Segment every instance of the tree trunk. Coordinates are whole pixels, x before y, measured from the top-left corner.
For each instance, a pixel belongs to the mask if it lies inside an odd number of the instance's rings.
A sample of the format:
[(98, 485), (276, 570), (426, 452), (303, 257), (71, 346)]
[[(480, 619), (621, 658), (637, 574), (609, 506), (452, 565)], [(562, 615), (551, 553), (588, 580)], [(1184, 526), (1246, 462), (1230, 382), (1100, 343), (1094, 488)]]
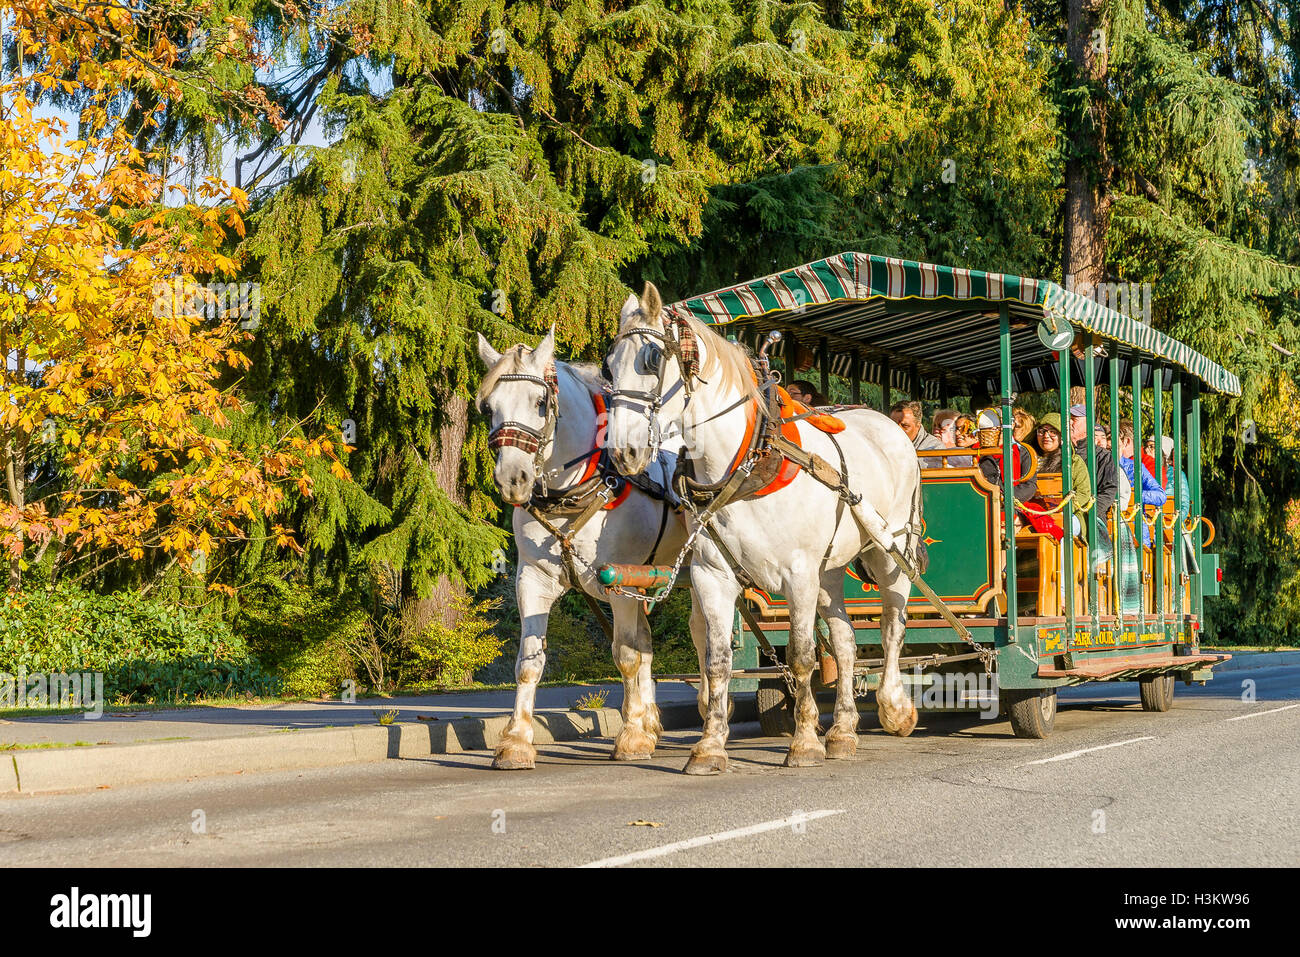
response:
[(1107, 151), (1105, 85), (1108, 63), (1108, 24), (1102, 20), (1104, 0), (1069, 0), (1067, 46), (1068, 55), (1075, 72), (1076, 86), (1089, 89), (1089, 106), (1083, 114), (1072, 118), (1066, 128), (1073, 149), (1065, 173), (1066, 188), (1063, 247), (1063, 277), (1067, 288), (1091, 297), (1095, 285), (1105, 280), (1106, 236), (1110, 203), (1107, 194), (1111, 166)]
[[(468, 401), (452, 392), (437, 392), (437, 400), (444, 411), (442, 427), (430, 451), (430, 464), (439, 487), (458, 505), (468, 505), (462, 466), (462, 451), (468, 435), (469, 423)], [(436, 621), (447, 627), (453, 627), (460, 618), (457, 601), (466, 595), (463, 588), (444, 576), (435, 582), (428, 597), (415, 599), (414, 619), (424, 624)]]

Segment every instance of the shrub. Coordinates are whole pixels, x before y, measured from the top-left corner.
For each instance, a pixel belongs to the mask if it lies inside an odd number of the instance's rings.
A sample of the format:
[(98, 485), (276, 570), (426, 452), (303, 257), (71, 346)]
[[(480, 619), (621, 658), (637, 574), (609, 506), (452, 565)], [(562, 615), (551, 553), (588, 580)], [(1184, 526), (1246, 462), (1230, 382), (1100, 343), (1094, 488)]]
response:
[(356, 669), (348, 648), (349, 641), (362, 634), (367, 626), (367, 614), (356, 594), (350, 590), (340, 594), (332, 594), (292, 577), (286, 578), (270, 575), (240, 590), (241, 609), (234, 622), (234, 631), (246, 638), (250, 649), (264, 667), (276, 673), (282, 681), (285, 695), (313, 697), (339, 694), (344, 681), (357, 679)]
[(15, 673), (22, 667), (29, 673), (102, 672), (108, 701), (182, 702), (199, 698), (247, 694), (266, 695), (279, 693), (279, 681), (260, 666), (244, 642), (221, 619), (130, 591), (96, 594), (67, 583), (0, 596), (0, 671)]

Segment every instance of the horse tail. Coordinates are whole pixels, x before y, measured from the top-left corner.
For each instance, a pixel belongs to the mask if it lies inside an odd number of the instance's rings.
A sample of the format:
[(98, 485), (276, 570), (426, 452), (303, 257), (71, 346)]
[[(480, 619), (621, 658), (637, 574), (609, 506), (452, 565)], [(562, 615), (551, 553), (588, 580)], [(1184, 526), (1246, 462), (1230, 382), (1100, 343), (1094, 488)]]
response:
[(918, 574), (924, 575), (928, 569), (928, 549), (923, 538), (923, 506), (922, 483), (920, 472), (918, 467), (917, 481), (914, 489), (912, 510), (908, 525), (908, 554)]

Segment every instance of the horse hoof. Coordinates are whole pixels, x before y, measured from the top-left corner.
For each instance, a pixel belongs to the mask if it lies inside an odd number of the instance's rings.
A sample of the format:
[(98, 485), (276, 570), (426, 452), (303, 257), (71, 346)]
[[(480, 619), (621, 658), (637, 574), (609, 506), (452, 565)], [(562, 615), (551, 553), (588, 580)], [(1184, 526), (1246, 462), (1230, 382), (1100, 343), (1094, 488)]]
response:
[(518, 743), (510, 743), (500, 747), (495, 754), (492, 767), (499, 770), (510, 770), (535, 769), (536, 750), (531, 746)]
[(611, 754), (611, 759), (615, 761), (644, 761), (653, 758), (653, 751), (640, 751), (618, 748), (617, 746)]
[(900, 737), (906, 737), (910, 735), (917, 725), (918, 717), (915, 706), (909, 703), (908, 710), (900, 716), (894, 713), (890, 713), (883, 710), (879, 710), (879, 717), (882, 728), (889, 734)]
[(858, 742), (856, 734), (844, 734), (840, 735), (828, 735), (826, 742), (826, 756), (828, 760), (846, 759), (854, 756), (857, 750)]
[(625, 726), (616, 739), (611, 758), (617, 761), (635, 761), (646, 760), (652, 757), (658, 740), (650, 735), (629, 727)]
[(816, 748), (809, 746), (796, 747), (792, 746), (788, 752), (784, 763), (785, 767), (795, 768), (819, 766), (824, 763), (828, 752), (818, 743)]
[(725, 754), (692, 754), (689, 758), (683, 772), (689, 775), (714, 775), (726, 771), (728, 762)]

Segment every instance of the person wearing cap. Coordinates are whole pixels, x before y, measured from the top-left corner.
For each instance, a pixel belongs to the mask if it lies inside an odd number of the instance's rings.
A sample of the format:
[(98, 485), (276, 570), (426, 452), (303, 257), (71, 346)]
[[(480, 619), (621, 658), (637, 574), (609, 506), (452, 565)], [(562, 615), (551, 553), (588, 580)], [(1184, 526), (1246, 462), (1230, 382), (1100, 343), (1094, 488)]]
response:
[[(1090, 566), (1094, 570), (1106, 561), (1113, 547), (1108, 524), (1108, 516), (1115, 503), (1119, 490), (1118, 468), (1110, 450), (1097, 444), (1095, 448), (1096, 475), (1093, 483), (1097, 518), (1098, 540), (1090, 551)], [(1070, 420), (1070, 438), (1074, 451), (1087, 462), (1088, 454), (1088, 436), (1085, 404), (1077, 404), (1069, 406)]]
[[(1054, 412), (1043, 416), (1037, 423), (1036, 440), (1040, 452), (1039, 473), (1062, 473), (1063, 445), (1060, 414)], [(1086, 461), (1074, 449), (1070, 449), (1071, 461), (1071, 489), (1074, 495), (1070, 504), (1073, 517), (1073, 535), (1083, 536), (1083, 519), (1092, 501), (1092, 488)]]
[[(903, 430), (918, 451), (944, 449), (943, 443), (923, 429), (923, 413), (921, 403), (915, 400), (896, 402), (890, 412), (890, 416)], [(920, 459), (920, 467), (927, 469), (944, 468), (943, 457), (927, 457)]]
[(1094, 427), (1094, 439), (1097, 448), (1102, 449), (1110, 450), (1111, 446), (1109, 427), (1104, 423), (1098, 420)]
[[(985, 410), (978, 415), (976, 422), (979, 445), (978, 461), (980, 469), (989, 483), (1001, 489), (1003, 480), (1002, 465), (1002, 429), (999, 417), (992, 410)], [(1013, 470), (1013, 496), (1017, 501), (1025, 502), (1037, 495), (1037, 483), (1033, 477), (1026, 481), (1022, 479), (1029, 469), (1030, 450), (1022, 442), (1012, 442)]]

